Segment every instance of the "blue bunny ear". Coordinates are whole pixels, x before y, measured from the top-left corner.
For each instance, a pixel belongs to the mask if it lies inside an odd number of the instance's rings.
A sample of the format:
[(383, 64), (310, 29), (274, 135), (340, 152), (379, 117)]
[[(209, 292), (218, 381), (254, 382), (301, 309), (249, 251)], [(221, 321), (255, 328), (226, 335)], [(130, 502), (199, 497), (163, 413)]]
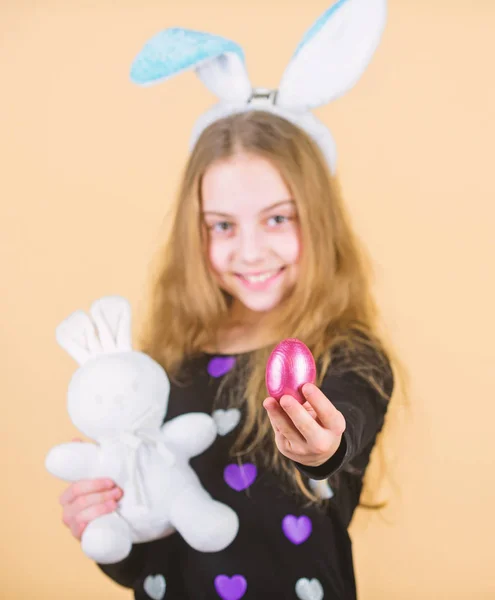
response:
[(385, 26), (387, 14), (387, 0), (338, 0), (318, 18), (301, 40), (283, 76), (280, 86), (277, 100), (279, 104), (296, 109), (316, 108), (333, 100), (350, 90), (362, 76), (377, 49)]
[[(244, 54), (242, 48), (237, 44), (222, 37), (206, 33), (180, 28), (169, 28), (158, 33), (147, 42), (132, 63), (130, 76), (134, 83), (145, 86), (163, 81), (186, 70), (196, 70), (206, 85), (217, 95), (222, 95), (228, 79), (232, 75), (242, 75), (249, 80), (244, 65)], [(201, 75), (204, 71), (216, 71), (215, 81), (210, 85)], [(218, 71), (222, 80), (219, 83)]]

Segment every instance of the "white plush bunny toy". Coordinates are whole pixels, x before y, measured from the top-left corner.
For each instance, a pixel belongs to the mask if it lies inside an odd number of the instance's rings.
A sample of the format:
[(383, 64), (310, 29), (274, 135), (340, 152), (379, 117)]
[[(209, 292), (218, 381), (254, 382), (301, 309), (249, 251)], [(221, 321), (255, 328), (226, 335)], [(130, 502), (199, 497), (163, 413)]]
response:
[(190, 413), (179, 416), (162, 425), (167, 409), (170, 386), (165, 370), (148, 355), (131, 349), (131, 310), (127, 299), (116, 296), (108, 296), (94, 301), (89, 315), (77, 310), (57, 327), (57, 342), (81, 365), (70, 381), (68, 392), (68, 413), (78, 429), (97, 443), (65, 443), (51, 449), (46, 458), (46, 468), (52, 474), (67, 481), (103, 477), (113, 479), (125, 492), (116, 512), (98, 517), (88, 524), (82, 536), (82, 548), (86, 555), (101, 564), (118, 562), (129, 554), (132, 544), (154, 540), (178, 530), (189, 545), (199, 551), (212, 552), (225, 548), (234, 540), (238, 530), (238, 517), (231, 508), (213, 499), (203, 488), (196, 474), (189, 464), (189, 459), (203, 452), (213, 443), (217, 433), (213, 419), (205, 413)]

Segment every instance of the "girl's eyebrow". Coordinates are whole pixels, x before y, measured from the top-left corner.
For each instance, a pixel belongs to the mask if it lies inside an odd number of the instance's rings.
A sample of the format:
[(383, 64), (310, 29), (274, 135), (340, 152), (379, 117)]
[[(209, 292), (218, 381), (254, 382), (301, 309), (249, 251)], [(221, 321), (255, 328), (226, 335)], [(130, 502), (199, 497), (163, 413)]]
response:
[[(262, 210), (261, 214), (268, 212), (282, 205), (287, 204), (295, 205), (295, 201), (292, 199), (288, 199), (279, 201)], [(202, 215), (213, 215), (231, 218), (235, 215), (227, 213), (216, 211), (203, 211)]]

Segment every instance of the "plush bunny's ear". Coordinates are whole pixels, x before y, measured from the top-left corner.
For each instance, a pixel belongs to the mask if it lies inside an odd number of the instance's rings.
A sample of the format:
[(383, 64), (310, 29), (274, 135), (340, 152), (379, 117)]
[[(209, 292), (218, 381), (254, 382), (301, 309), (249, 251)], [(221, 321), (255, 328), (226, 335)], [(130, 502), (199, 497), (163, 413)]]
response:
[(385, 26), (387, 14), (387, 0), (339, 0), (319, 18), (304, 36), (282, 78), (276, 102), (281, 106), (302, 111), (324, 105), (343, 95), (353, 87), (361, 77), (369, 64), (378, 46)]
[(244, 62), (244, 54), (241, 47), (228, 39), (210, 34), (181, 28), (171, 28), (160, 32), (148, 41), (133, 62), (131, 69), (131, 81), (141, 85), (150, 85), (167, 79), (184, 71), (194, 70), (205, 85), (222, 100), (229, 102), (245, 102), (251, 96), (252, 88)]
[(77, 310), (56, 327), (56, 339), (60, 346), (81, 365), (83, 364), (99, 351), (100, 345), (94, 325), (88, 315), (81, 310)]
[(131, 308), (129, 303), (125, 298), (118, 296), (109, 296), (98, 299), (94, 302), (89, 310), (96, 326), (101, 346), (102, 352), (106, 353), (126, 351), (132, 351), (131, 332)]
[(81, 310), (76, 311), (61, 323), (56, 330), (56, 339), (60, 346), (81, 365), (94, 356), (106, 353), (132, 351), (131, 334), (131, 309), (127, 299), (117, 296), (108, 296), (95, 301), (92, 305), (90, 310), (91, 318)]

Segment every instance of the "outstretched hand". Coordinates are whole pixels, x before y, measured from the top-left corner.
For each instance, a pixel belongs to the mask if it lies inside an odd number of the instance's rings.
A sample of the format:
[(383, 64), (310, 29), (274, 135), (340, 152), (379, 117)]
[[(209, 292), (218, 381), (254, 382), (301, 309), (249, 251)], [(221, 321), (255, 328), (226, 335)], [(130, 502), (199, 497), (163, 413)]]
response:
[(332, 457), (339, 447), (346, 425), (344, 417), (319, 388), (309, 382), (302, 387), (303, 396), (307, 399), (305, 403), (301, 405), (296, 399), (289, 395), (282, 396), (279, 402), (270, 396), (262, 403), (266, 410), (275, 434), (276, 443), (280, 452), (289, 459), (306, 466), (313, 467), (320, 466)]

